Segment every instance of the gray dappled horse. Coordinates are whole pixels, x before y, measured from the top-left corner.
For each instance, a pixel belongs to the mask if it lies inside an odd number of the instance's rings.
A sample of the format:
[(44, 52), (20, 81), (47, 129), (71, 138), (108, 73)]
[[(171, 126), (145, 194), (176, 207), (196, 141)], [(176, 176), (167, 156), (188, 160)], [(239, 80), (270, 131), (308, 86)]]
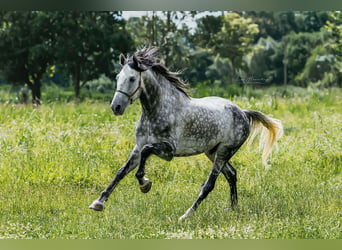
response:
[(100, 197), (91, 204), (89, 208), (99, 211), (104, 210), (104, 203), (109, 197), (121, 179), (138, 166), (136, 175), (142, 192), (147, 193), (151, 188), (152, 184), (150, 180), (145, 177), (144, 169), (147, 158), (153, 154), (170, 162), (174, 157), (189, 156), (204, 153), (214, 163), (208, 178), (203, 185), (198, 198), (180, 219), (188, 218), (197, 208), (202, 201), (213, 189), (217, 178), (220, 173), (224, 175), (230, 186), (232, 207), (237, 206), (236, 171), (229, 162), (231, 158), (248, 138), (252, 127), (263, 125), (265, 133), (263, 159), (264, 163), (273, 145), (282, 133), (282, 126), (280, 121), (268, 117), (257, 111), (243, 110), (228, 100), (218, 97), (190, 98), (184, 90), (188, 87), (177, 77), (178, 73), (169, 71), (157, 58), (157, 47), (146, 47), (137, 51), (133, 56), (126, 58), (121, 53), (120, 60), (122, 68), (117, 77), (117, 84), (116, 91), (111, 104), (111, 109), (115, 115), (122, 115), (127, 106), (139, 98), (142, 106), (142, 114), (135, 133), (136, 144), (127, 162), (118, 171), (109, 186), (102, 192)]

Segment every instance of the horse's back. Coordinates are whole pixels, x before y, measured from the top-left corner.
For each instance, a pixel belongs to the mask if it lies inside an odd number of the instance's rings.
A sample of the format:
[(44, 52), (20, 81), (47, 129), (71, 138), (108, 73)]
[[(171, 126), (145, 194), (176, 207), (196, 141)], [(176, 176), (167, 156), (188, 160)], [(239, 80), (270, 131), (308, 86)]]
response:
[(196, 106), (197, 105), (204, 107), (208, 110), (212, 111), (216, 118), (220, 123), (223, 130), (225, 134), (229, 136), (228, 140), (229, 139), (238, 139), (238, 134), (245, 133), (249, 134), (249, 128), (250, 126), (249, 121), (244, 111), (234, 103), (229, 100), (219, 97), (212, 96), (214, 97), (208, 97), (197, 99), (192, 99)]

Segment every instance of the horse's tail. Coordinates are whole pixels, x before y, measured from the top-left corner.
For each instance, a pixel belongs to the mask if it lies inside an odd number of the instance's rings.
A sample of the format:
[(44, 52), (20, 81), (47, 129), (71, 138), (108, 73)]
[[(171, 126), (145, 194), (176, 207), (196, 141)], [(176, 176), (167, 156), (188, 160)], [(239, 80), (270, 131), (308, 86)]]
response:
[(257, 129), (262, 127), (260, 126), (263, 125), (263, 129), (261, 133), (260, 146), (263, 146), (262, 161), (266, 166), (266, 161), (270, 153), (273, 146), (276, 142), (283, 134), (283, 127), (281, 121), (273, 118), (271, 118), (258, 111), (248, 110), (244, 110), (244, 112), (250, 121), (251, 126), (254, 130), (251, 137), (248, 142), (249, 146), (252, 142), (259, 130)]

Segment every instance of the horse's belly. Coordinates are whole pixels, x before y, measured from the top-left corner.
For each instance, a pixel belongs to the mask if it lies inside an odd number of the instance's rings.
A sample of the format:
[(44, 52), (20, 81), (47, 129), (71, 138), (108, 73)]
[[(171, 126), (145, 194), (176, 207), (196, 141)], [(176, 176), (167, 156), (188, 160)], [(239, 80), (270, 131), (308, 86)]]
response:
[(175, 156), (187, 156), (199, 154), (210, 151), (210, 149), (214, 148), (219, 142), (218, 140), (213, 139), (209, 141), (204, 139), (200, 140), (192, 138), (186, 138), (186, 140), (184, 140), (178, 141), (176, 148)]

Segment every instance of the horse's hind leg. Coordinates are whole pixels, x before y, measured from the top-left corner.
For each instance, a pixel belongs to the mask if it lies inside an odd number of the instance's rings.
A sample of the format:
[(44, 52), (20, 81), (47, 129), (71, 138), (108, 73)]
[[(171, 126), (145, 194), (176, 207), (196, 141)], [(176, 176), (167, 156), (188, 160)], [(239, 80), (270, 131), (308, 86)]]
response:
[(237, 193), (237, 189), (236, 184), (237, 180), (236, 171), (228, 161), (227, 163), (225, 163), (221, 171), (227, 180), (230, 186), (231, 204), (231, 206), (232, 208), (236, 208), (238, 203)]
[[(222, 168), (221, 172), (225, 177), (228, 182), (230, 187), (231, 205), (232, 208), (236, 208), (238, 203), (237, 190), (236, 181), (237, 183), (237, 176), (235, 168), (227, 161)], [(213, 163), (214, 161), (215, 153), (209, 154), (211, 153), (207, 152), (206, 155)], [(236, 153), (236, 149), (232, 151), (231, 150), (231, 155), (233, 155), (235, 150)]]
[(154, 154), (166, 160), (170, 161), (173, 157), (173, 149), (171, 145), (167, 142), (160, 142), (162, 143), (157, 143), (145, 145), (142, 150), (141, 153), (141, 158), (139, 167), (136, 173), (136, 178), (138, 179), (141, 191), (144, 193), (146, 193), (150, 191), (152, 184), (152, 182), (148, 179), (144, 177), (145, 175), (145, 164), (148, 157), (152, 154)]
[(218, 159), (218, 157), (216, 157), (212, 169), (208, 178), (202, 187), (201, 191), (197, 199), (193, 204), (186, 212), (186, 213), (178, 219), (181, 221), (191, 216), (192, 214), (197, 208), (200, 204), (214, 188), (217, 178), (220, 173), (225, 162), (224, 160)]

